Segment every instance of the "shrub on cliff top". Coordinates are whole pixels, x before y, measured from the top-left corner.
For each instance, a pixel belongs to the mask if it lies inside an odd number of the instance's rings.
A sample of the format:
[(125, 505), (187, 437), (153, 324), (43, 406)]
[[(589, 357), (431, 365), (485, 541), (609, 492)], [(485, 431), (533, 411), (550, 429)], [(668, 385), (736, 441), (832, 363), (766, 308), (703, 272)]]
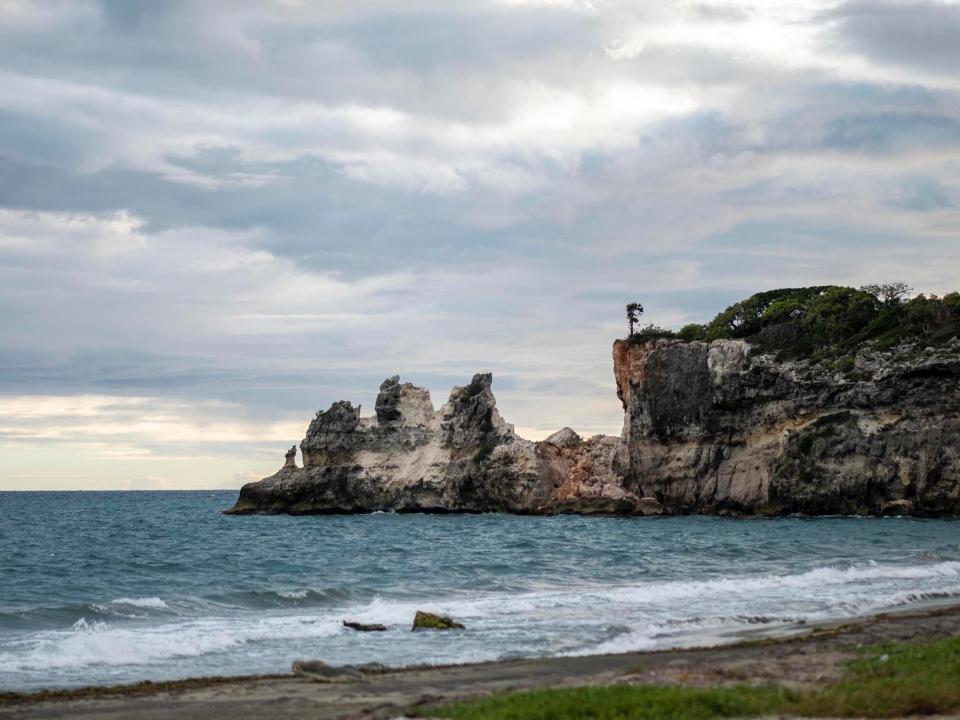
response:
[(853, 350), (865, 341), (875, 341), (882, 346), (892, 346), (905, 340), (922, 340), (936, 345), (960, 334), (960, 294), (953, 292), (942, 298), (920, 295), (906, 302), (894, 290), (908, 289), (902, 282), (890, 285), (865, 286), (861, 289), (839, 286), (820, 286), (779, 289), (758, 293), (727, 308), (705, 325), (686, 325), (676, 336), (683, 340), (745, 339), (766, 349), (791, 357), (805, 357), (824, 352), (844, 353)]
[(704, 340), (706, 337), (706, 329), (704, 325), (692, 323), (682, 327), (677, 333), (677, 338), (686, 341)]
[(677, 337), (677, 334), (670, 330), (651, 323), (643, 327), (628, 337), (631, 342), (641, 342), (646, 340), (667, 338), (668, 339)]

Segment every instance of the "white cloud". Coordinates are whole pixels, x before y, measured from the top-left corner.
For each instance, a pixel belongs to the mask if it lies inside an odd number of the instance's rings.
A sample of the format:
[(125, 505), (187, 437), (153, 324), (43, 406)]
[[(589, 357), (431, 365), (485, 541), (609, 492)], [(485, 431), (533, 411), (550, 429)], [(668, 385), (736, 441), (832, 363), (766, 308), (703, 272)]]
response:
[(245, 484), (259, 480), (261, 478), (260, 474), (254, 471), (245, 470), (234, 474), (232, 478), (232, 484), (237, 487), (240, 487)]
[(177, 489), (176, 484), (171, 482), (168, 478), (151, 476), (147, 476), (129, 480), (126, 489), (131, 490), (142, 491), (146, 490), (153, 491), (172, 490)]
[(159, 452), (156, 448), (165, 447), (175, 455), (179, 446), (187, 446), (193, 451), (202, 446), (220, 444), (280, 445), (302, 436), (305, 425), (300, 421), (266, 421), (259, 418), (243, 417), (242, 407), (218, 401), (193, 402), (152, 397), (89, 395), (45, 396), (28, 395), (24, 396), (0, 396), (0, 443), (9, 444), (64, 442), (114, 454), (124, 447), (126, 453), (137, 454)]
[(559, 8), (588, 11), (596, 11), (597, 7), (592, 0), (495, 0), (495, 2), (508, 6), (520, 7), (527, 6), (538, 6), (552, 8)]
[(106, 259), (145, 248), (146, 241), (139, 231), (141, 223), (126, 212), (121, 211), (108, 217), (96, 217), (84, 214), (54, 213), (40, 213), (0, 209), (0, 253), (41, 257), (56, 253), (60, 254), (85, 255), (92, 259)]

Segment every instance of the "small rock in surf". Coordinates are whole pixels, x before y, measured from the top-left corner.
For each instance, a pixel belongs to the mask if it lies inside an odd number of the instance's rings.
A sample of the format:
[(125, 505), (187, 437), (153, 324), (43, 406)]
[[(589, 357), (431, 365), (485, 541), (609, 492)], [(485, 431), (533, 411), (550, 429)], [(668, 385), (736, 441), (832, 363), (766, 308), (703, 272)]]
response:
[(431, 629), (436, 630), (465, 629), (464, 625), (455, 621), (448, 617), (422, 611), (417, 611), (413, 623), (412, 631)]
[(344, 620), (343, 625), (344, 627), (363, 632), (379, 632), (386, 631), (387, 627), (381, 624), (367, 624)]

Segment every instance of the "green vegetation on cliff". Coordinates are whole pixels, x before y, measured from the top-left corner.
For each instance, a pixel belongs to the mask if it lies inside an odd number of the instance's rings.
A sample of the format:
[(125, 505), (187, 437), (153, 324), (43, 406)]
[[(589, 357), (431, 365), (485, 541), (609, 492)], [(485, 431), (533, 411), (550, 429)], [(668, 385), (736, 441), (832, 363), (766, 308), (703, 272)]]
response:
[(556, 720), (580, 718), (602, 720), (653, 720), (659, 718), (682, 720), (712, 720), (719, 718), (770, 716), (883, 718), (960, 712), (960, 638), (954, 637), (935, 641), (888, 645), (873, 649), (869, 654), (851, 664), (843, 680), (822, 687), (803, 690), (788, 690), (777, 685), (708, 687), (619, 685), (534, 691), (502, 694), (470, 702), (420, 710), (424, 714), (458, 720)]
[(650, 325), (629, 337), (633, 343), (664, 336), (687, 340), (744, 339), (768, 351), (777, 352), (787, 357), (809, 357), (821, 353), (836, 355), (852, 352), (870, 340), (879, 348), (888, 348), (905, 341), (921, 342), (927, 345), (938, 345), (960, 334), (960, 293), (953, 292), (943, 297), (919, 295), (906, 301), (902, 296), (909, 289), (901, 285), (887, 286), (867, 286), (861, 289), (839, 286), (821, 286), (772, 290), (758, 293), (729, 307), (706, 324), (688, 324), (676, 333)]

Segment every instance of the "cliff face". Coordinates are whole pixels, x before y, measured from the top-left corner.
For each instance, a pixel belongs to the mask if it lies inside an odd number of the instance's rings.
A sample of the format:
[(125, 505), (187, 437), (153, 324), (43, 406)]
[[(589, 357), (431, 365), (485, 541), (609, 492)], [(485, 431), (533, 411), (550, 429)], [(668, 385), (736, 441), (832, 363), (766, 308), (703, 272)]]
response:
[(960, 514), (960, 342), (941, 348), (900, 348), (886, 353), (863, 351), (855, 357), (853, 367), (844, 374), (809, 362), (778, 362), (770, 356), (755, 355), (745, 341), (721, 340), (712, 343), (656, 340), (635, 344), (619, 340), (614, 347), (614, 372), (625, 415), (623, 438), (630, 458), (626, 486), (636, 494), (656, 497), (669, 512), (856, 514)]
[(274, 476), (244, 486), (232, 513), (349, 513), (388, 510), (407, 512), (473, 512), (500, 511), (518, 513), (591, 512), (626, 513), (651, 511), (651, 502), (643, 502), (622, 487), (627, 456), (619, 439), (599, 436), (584, 441), (567, 427), (541, 443), (520, 438), (498, 413), (489, 374), (477, 374), (467, 386), (453, 388), (447, 403), (435, 411), (428, 391), (390, 377), (381, 386), (373, 417), (361, 417), (360, 409), (342, 400), (314, 417), (301, 444), (304, 468), (286, 465)]
[(435, 410), (428, 391), (391, 377), (381, 385), (373, 416), (365, 417), (350, 402), (339, 401), (313, 419), (300, 446), (305, 467), (295, 467), (295, 447), (287, 453), (285, 466), (272, 477), (244, 486), (231, 513), (353, 513), (370, 511), (653, 514), (657, 513), (786, 514), (960, 514), (960, 340), (937, 349), (901, 347), (887, 353), (862, 351), (844, 373), (809, 362), (781, 362), (756, 352), (743, 340), (719, 340), (711, 343), (653, 340), (639, 343), (618, 340), (613, 347), (615, 380), (625, 413), (622, 437), (596, 436), (585, 441), (567, 427), (540, 443), (519, 438), (498, 412), (489, 374), (476, 374), (468, 385), (454, 388), (443, 407)]

